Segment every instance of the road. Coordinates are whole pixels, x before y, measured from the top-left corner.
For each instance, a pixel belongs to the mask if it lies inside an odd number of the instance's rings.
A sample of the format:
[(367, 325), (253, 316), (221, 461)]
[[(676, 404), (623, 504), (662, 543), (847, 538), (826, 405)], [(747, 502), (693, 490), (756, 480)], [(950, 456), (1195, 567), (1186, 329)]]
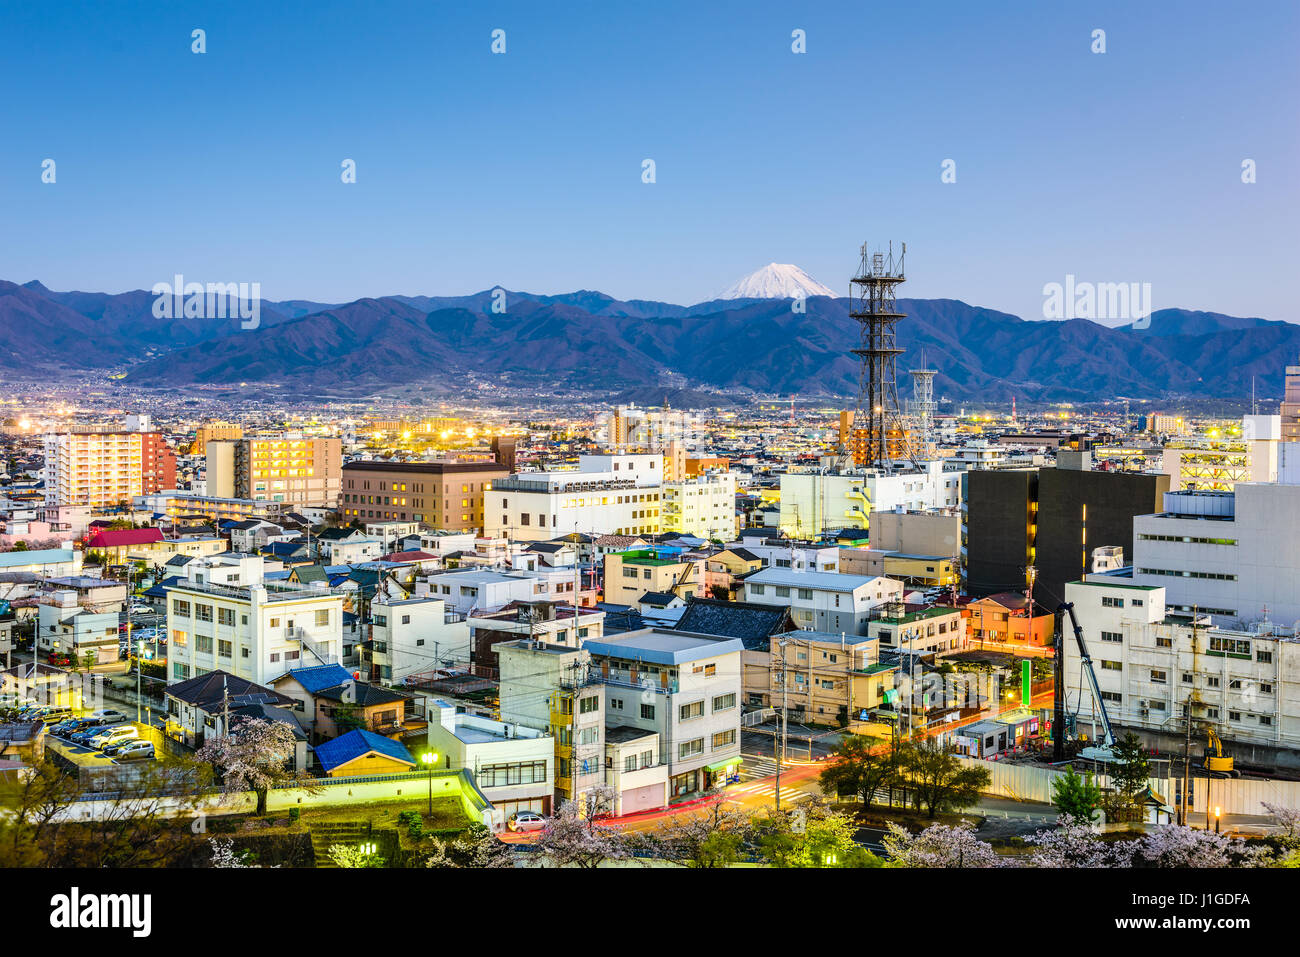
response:
[[(771, 740), (761, 734), (748, 731), (741, 737), (745, 762), (740, 781), (720, 791), (728, 809), (753, 813), (776, 807), (777, 792), (776, 764), (771, 755)], [(831, 737), (814, 738), (813, 759), (792, 756), (789, 745), (780, 777), (780, 804), (787, 808), (822, 794), (818, 781), (819, 774), (833, 758), (828, 756), (831, 745)], [(700, 815), (711, 810), (714, 798), (704, 797), (688, 803), (620, 817), (610, 822), (626, 830), (641, 832), (656, 830), (665, 823), (684, 815)], [(1046, 825), (1056, 821), (1053, 806), (993, 797), (980, 799), (973, 809), (989, 816), (1037, 820)], [(925, 738), (986, 719), (1004, 711), (1019, 710), (1019, 704), (1011, 707), (999, 706), (996, 711), (987, 709), (967, 718), (920, 732), (917, 737)], [(536, 832), (521, 834), (506, 832), (500, 836), (509, 843), (527, 843), (536, 839)], [(1034, 697), (1030, 703), (1033, 708), (1050, 708), (1053, 698), (1050, 690)], [(877, 834), (868, 844), (879, 843)]]

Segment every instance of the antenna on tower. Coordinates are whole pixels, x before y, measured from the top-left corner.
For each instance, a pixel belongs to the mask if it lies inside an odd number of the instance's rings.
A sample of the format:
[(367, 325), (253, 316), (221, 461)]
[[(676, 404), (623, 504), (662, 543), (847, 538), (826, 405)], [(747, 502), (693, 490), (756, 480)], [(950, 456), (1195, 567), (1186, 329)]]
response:
[(919, 467), (899, 401), (896, 377), (896, 359), (904, 350), (897, 345), (896, 326), (904, 315), (896, 311), (896, 287), (905, 281), (905, 242), (897, 260), (893, 255), (891, 240), (886, 251), (871, 252), (867, 243), (860, 245), (861, 258), (858, 275), (850, 280), (849, 314), (859, 325), (859, 345), (850, 352), (859, 359), (859, 384), (857, 402), (849, 428), (842, 430), (839, 461), (863, 466), (876, 467), (889, 474), (894, 473), (898, 459), (908, 459), (914, 467)]

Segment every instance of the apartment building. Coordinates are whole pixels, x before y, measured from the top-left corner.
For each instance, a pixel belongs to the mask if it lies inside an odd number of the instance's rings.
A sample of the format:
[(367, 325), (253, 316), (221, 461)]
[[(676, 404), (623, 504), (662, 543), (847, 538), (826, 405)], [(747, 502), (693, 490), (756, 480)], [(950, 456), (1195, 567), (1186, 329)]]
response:
[(160, 432), (147, 429), (148, 421), (133, 418), (133, 423), (147, 428), (87, 426), (74, 426), (44, 435), (44, 454), (45, 502), (47, 506), (84, 505), (100, 509), (131, 502), (134, 497), (174, 487), (176, 483), (176, 455)]
[[(1067, 585), (1067, 600), (1073, 602), (1111, 722), (1136, 730), (1162, 749), (1181, 753), (1187, 740), (1186, 713), (1191, 712), (1194, 755), (1201, 753), (1211, 727), (1238, 762), (1260, 767), (1300, 767), (1300, 637), (1294, 627), (1261, 622), (1245, 630), (1215, 627), (1208, 616), (1169, 615), (1164, 587), (1133, 584), (1122, 574), (1092, 575)], [(1067, 713), (1077, 713), (1076, 727), (1088, 733), (1100, 725), (1099, 712), (1082, 675), (1077, 644), (1065, 641), (1065, 677)]]
[(36, 650), (43, 654), (56, 653), (68, 655), (74, 664), (84, 664), (89, 654), (95, 664), (116, 663), (119, 659), (119, 614), (126, 607), (127, 587), (125, 582), (78, 576), (47, 579), (46, 585), (51, 589), (39, 598), (36, 632)]
[(890, 510), (873, 509), (870, 516), (870, 544), (872, 548), (911, 554), (956, 556), (960, 551), (961, 531), (961, 514), (959, 509), (953, 508), (922, 510), (913, 510), (897, 507)]
[(722, 784), (736, 775), (740, 762), (740, 724), (742, 685), (741, 640), (665, 629), (644, 629), (586, 642), (583, 648), (591, 654), (591, 669), (603, 683), (606, 699), (606, 728), (628, 728), (655, 733), (666, 768), (669, 799), (673, 802)]
[(192, 493), (168, 488), (151, 494), (136, 496), (133, 500), (133, 506), (138, 510), (148, 510), (161, 517), (174, 520), (182, 516), (202, 516), (213, 522), (261, 519), (276, 522), (287, 509), (282, 507), (280, 502), (230, 498)]
[(573, 532), (591, 535), (657, 535), (662, 529), (662, 456), (651, 455), (584, 456), (580, 456), (578, 472), (520, 473), (494, 482), (484, 499), (484, 534), (526, 541), (549, 540)]
[(1267, 617), (1284, 623), (1300, 620), (1300, 504), (1300, 485), (1249, 483), (1237, 483), (1232, 492), (1168, 492), (1163, 497), (1163, 510), (1134, 518), (1133, 583), (1164, 587), (1171, 612), (1209, 614), (1216, 625), (1241, 626)]
[(234, 440), (210, 440), (205, 447), (206, 463), (205, 479), (207, 494), (221, 498), (238, 498), (282, 503), (291, 508), (322, 507), (333, 509), (339, 502), (342, 462), (341, 440), (337, 438), (307, 438), (298, 433), (280, 436), (246, 437)]
[(736, 477), (726, 471), (702, 475), (693, 479), (666, 482), (663, 486), (662, 526), (666, 530), (707, 539), (731, 540), (738, 531), (736, 508)]
[(261, 685), (291, 669), (338, 662), (342, 653), (343, 598), (322, 587), (307, 588), (265, 581), (262, 558), (250, 556), (196, 558), (184, 566), (184, 577), (167, 589), (168, 681), (176, 682), (220, 669)]
[(243, 438), (243, 428), (238, 424), (221, 421), (212, 421), (204, 423), (197, 427), (195, 438), (191, 448), (192, 454), (206, 454), (207, 442), (226, 440), (237, 440)]
[(348, 463), (343, 469), (341, 493), (338, 500), (339, 511), (345, 520), (377, 519), (418, 523), (436, 529), (458, 532), (483, 528), (485, 522), (484, 499), (486, 491), (495, 483), (510, 476), (508, 468), (494, 462), (391, 462), (379, 460), (362, 460)]
[(880, 649), (891, 651), (903, 650), (909, 653), (943, 655), (963, 650), (966, 633), (966, 621), (960, 609), (942, 606), (919, 608), (907, 606), (900, 602), (886, 604), (880, 610), (879, 616), (869, 621), (867, 635), (878, 640)]
[(739, 583), (740, 599), (748, 602), (789, 607), (796, 625), (801, 628), (837, 634), (841, 632), (854, 635), (864, 635), (873, 610), (884, 602), (902, 600), (902, 583), (887, 578), (858, 576), (827, 572), (800, 572), (787, 569), (768, 568), (749, 576)]
[(1281, 422), (1281, 441), (1286, 442), (1300, 442), (1300, 366), (1286, 366), (1285, 370), (1284, 387), (1284, 397), (1279, 409)]
[(837, 634), (797, 630), (771, 636), (762, 656), (764, 668), (746, 668), (745, 695), (750, 706), (787, 708), (790, 719), (802, 723), (842, 726), (863, 713), (886, 705), (899, 666), (895, 663), (881, 663), (879, 655), (879, 640), (874, 636)]
[(787, 472), (780, 476), (780, 528), (787, 534), (799, 537), (818, 536), (826, 532), (846, 528), (869, 529), (871, 512), (900, 508), (922, 510), (957, 507), (961, 499), (961, 472), (945, 471), (942, 462), (922, 463), (922, 470), (888, 474), (867, 469), (841, 473), (823, 472)]
[(471, 645), (469, 627), (463, 614), (448, 610), (443, 599), (431, 597), (393, 598), (381, 593), (370, 606), (371, 619), (366, 640), (361, 643), (359, 650), (362, 671), (372, 681), (395, 684), (408, 676), (444, 667), (462, 666), (470, 660)]
[(590, 788), (605, 785), (605, 685), (590, 668), (591, 656), (588, 650), (546, 644), (531, 638), (495, 644), (500, 669), (499, 706), (501, 721), (547, 732), (555, 741), (554, 785), (556, 802), (573, 801), (580, 804)]

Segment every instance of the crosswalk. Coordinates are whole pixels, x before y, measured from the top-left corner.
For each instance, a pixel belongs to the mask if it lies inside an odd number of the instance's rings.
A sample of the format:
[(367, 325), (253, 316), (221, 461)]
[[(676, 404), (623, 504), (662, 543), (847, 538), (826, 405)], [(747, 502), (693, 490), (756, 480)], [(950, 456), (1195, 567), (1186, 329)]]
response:
[(777, 765), (775, 760), (771, 758), (760, 758), (746, 757), (741, 767), (741, 781), (748, 781), (771, 776), (776, 773)]
[[(775, 800), (776, 790), (775, 780), (763, 780), (731, 787), (727, 793), (737, 799), (749, 797), (756, 797)], [(806, 800), (811, 799), (812, 795), (808, 792), (786, 784), (781, 789), (782, 803), (795, 803)]]

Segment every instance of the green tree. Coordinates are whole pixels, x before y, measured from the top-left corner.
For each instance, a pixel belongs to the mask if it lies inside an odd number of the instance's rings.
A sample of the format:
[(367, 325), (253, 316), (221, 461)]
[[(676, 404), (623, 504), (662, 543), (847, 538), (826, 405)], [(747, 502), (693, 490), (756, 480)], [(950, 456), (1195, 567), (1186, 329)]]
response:
[(858, 796), (866, 806), (872, 805), (877, 790), (889, 787), (897, 781), (901, 766), (901, 752), (891, 744), (865, 735), (851, 734), (842, 737), (839, 743), (832, 751), (835, 763), (828, 763), (818, 778), (822, 789), (829, 794)]
[(1052, 802), (1064, 816), (1075, 822), (1082, 823), (1091, 822), (1095, 810), (1101, 805), (1101, 791), (1090, 773), (1079, 775), (1072, 768), (1068, 768), (1065, 773), (1054, 778), (1052, 784), (1053, 793)]
[(774, 866), (789, 868), (857, 868), (882, 866), (882, 860), (860, 846), (853, 840), (859, 825), (849, 815), (812, 804), (804, 804), (790, 811), (772, 813), (754, 821), (754, 842), (760, 855)]
[(983, 789), (987, 787), (991, 779), (991, 772), (985, 768), (964, 765), (950, 749), (942, 747), (930, 740), (905, 747), (901, 757), (904, 778), (914, 792), (916, 805), (925, 809), (928, 816), (933, 819), (941, 812), (961, 810), (975, 803)]
[(83, 655), (81, 660), (85, 670), (89, 673), (98, 662), (98, 656), (96, 652), (92, 650), (88, 650)]
[(1136, 796), (1147, 784), (1149, 776), (1149, 763), (1145, 749), (1140, 738), (1131, 731), (1111, 747), (1116, 760), (1110, 767), (1110, 775), (1124, 804), (1131, 806), (1136, 803)]

